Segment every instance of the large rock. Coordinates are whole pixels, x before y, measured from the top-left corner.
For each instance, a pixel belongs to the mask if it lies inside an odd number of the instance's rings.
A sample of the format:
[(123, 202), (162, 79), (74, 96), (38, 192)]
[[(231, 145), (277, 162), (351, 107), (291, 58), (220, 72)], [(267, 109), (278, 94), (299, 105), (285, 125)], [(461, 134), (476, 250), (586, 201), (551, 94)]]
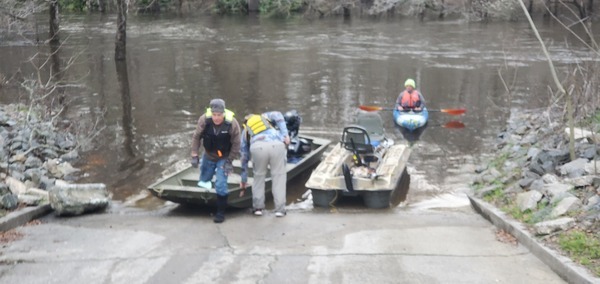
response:
[(71, 215), (80, 215), (84, 213), (96, 211), (104, 209), (109, 205), (110, 199), (105, 184), (70, 184), (58, 183), (49, 190), (49, 198), (51, 207), (55, 210), (56, 214), (60, 216)]
[(13, 210), (17, 208), (18, 204), (18, 196), (15, 194), (9, 193), (1, 196), (0, 197), (0, 208), (2, 209)]
[(534, 226), (535, 234), (538, 235), (546, 235), (558, 231), (565, 230), (569, 228), (575, 224), (575, 219), (567, 217), (557, 219), (548, 221), (536, 223)]
[(573, 178), (581, 176), (585, 174), (585, 167), (589, 160), (581, 158), (579, 158), (575, 160), (565, 164), (560, 167), (559, 168), (561, 175), (566, 176), (570, 178)]
[(545, 184), (544, 186), (543, 193), (548, 196), (553, 197), (569, 191), (569, 190), (573, 189), (573, 186), (569, 184), (557, 183), (555, 184)]
[(582, 205), (581, 200), (575, 197), (567, 197), (558, 202), (558, 204), (553, 209), (551, 213), (551, 217), (554, 218), (561, 216), (569, 212), (579, 209)]
[(517, 194), (516, 201), (517, 205), (522, 212), (523, 212), (529, 209), (532, 210), (537, 208), (537, 203), (541, 200), (543, 196), (540, 192), (536, 191), (530, 191), (526, 192)]
[(27, 188), (24, 183), (19, 180), (12, 177), (7, 177), (5, 181), (8, 187), (12, 193), (17, 195), (20, 194), (25, 193), (25, 192)]
[(62, 162), (57, 159), (51, 159), (44, 163), (45, 167), (52, 176), (58, 178), (62, 178), (69, 175), (74, 173), (80, 171), (79, 169), (72, 167), (70, 163), (66, 162)]
[[(579, 128), (574, 128), (574, 138), (575, 140), (579, 140), (584, 138), (588, 138), (590, 140), (594, 143), (597, 143), (600, 139), (600, 135), (592, 133), (591, 131), (586, 130)], [(564, 131), (567, 136), (567, 138), (570, 134), (570, 129), (566, 127)]]
[(585, 166), (585, 172), (589, 174), (600, 174), (600, 161), (589, 161)]

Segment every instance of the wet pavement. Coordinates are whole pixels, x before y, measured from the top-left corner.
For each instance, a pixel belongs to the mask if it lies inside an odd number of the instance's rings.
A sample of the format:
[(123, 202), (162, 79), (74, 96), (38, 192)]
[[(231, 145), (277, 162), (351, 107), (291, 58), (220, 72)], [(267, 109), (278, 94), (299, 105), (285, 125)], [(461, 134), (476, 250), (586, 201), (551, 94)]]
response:
[(291, 209), (285, 218), (276, 218), (271, 211), (263, 217), (252, 216), (247, 210), (238, 210), (228, 213), (226, 222), (218, 225), (213, 223), (209, 211), (189, 209), (172, 204), (162, 209), (150, 212), (133, 208), (121, 208), (121, 204), (114, 204), (106, 214), (94, 214), (70, 218), (59, 218), (51, 214), (41, 220), (43, 224), (18, 228), (24, 237), (3, 247), (0, 257), (0, 281), (4, 283), (249, 283), (566, 283), (522, 245), (502, 242), (495, 239), (495, 227), (467, 207), (441, 210), (424, 210), (401, 208), (396, 210), (338, 209)]

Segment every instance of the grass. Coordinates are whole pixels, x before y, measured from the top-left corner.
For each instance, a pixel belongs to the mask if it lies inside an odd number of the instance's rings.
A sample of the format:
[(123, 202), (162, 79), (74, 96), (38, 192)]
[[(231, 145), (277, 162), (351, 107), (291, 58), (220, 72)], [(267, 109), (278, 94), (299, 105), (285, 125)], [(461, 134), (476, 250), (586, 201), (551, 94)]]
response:
[(585, 266), (595, 273), (597, 277), (600, 276), (600, 241), (597, 236), (578, 230), (576, 230), (560, 233), (558, 243), (561, 249), (568, 253), (570, 257), (578, 263)]
[(494, 203), (498, 201), (503, 200), (505, 195), (503, 189), (499, 187), (485, 195), (483, 198), (486, 202)]
[(508, 153), (502, 153), (502, 154), (498, 156), (493, 160), (491, 161), (489, 166), (498, 169), (496, 170), (501, 170), (504, 164), (507, 160), (508, 159), (510, 154)]

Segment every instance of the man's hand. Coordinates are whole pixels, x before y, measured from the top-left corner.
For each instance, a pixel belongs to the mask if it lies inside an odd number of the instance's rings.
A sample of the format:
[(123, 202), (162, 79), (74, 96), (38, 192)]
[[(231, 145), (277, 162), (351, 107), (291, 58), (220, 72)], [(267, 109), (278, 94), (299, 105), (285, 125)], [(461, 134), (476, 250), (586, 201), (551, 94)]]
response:
[(193, 168), (198, 168), (199, 162), (199, 157), (197, 156), (192, 156), (191, 159), (191, 164)]
[(223, 166), (224, 174), (227, 176), (231, 173), (233, 172), (233, 168), (232, 161), (228, 159)]
[(245, 195), (247, 183), (245, 182), (240, 182), (240, 186), (242, 189), (239, 194), (239, 197), (243, 197)]
[(290, 138), (289, 136), (285, 136), (283, 142), (286, 144), (284, 145), (289, 145), (290, 143)]

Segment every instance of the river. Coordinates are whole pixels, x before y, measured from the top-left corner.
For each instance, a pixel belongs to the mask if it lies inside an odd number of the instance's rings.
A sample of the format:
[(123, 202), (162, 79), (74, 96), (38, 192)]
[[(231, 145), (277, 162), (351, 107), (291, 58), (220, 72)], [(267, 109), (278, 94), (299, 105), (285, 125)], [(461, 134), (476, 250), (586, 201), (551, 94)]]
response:
[[(163, 202), (147, 194), (146, 187), (189, 156), (191, 135), (197, 119), (203, 112), (211, 98), (221, 97), (240, 118), (246, 114), (271, 110), (297, 110), (303, 118), (301, 132), (338, 141), (342, 127), (352, 122), (359, 105), (392, 106), (406, 78), (414, 78), (430, 109), (464, 107), (467, 115), (456, 117), (441, 113), (431, 113), (429, 124), (415, 145), (409, 162), (409, 171), (413, 177), (407, 203), (414, 204), (455, 192), (452, 183), (455, 168), (481, 162), (490, 152), (495, 137), (504, 127), (512, 108), (544, 108), (550, 99), (547, 86), (551, 84), (549, 68), (536, 38), (526, 23), (470, 23), (460, 20), (420, 22), (413, 19), (353, 19), (331, 18), (312, 21), (304, 19), (274, 20), (251, 17), (168, 17), (129, 16), (127, 30), (127, 62), (129, 93), (122, 93), (113, 58), (116, 17), (95, 15), (62, 15), (61, 48), (57, 52), (63, 79), (76, 87), (66, 89), (65, 95), (71, 103), (67, 113), (68, 118), (88, 132), (95, 125), (104, 129), (91, 139), (93, 147), (83, 149), (81, 161), (76, 165), (86, 173), (79, 181), (106, 183), (116, 201), (128, 201), (136, 207), (153, 208), (162, 206)], [(7, 78), (31, 77), (35, 70), (27, 60), (37, 52), (49, 52), (48, 46), (33, 46), (13, 37), (0, 41), (0, 73)], [(555, 25), (540, 23), (539, 29), (557, 66), (564, 72), (566, 65), (591, 59), (584, 46), (563, 43), (570, 36)], [(290, 204), (302, 199), (308, 173), (290, 182), (288, 197)], [(0, 88), (0, 103), (24, 101), (25, 95), (16, 87)], [(383, 111), (386, 132), (397, 140), (404, 138), (392, 121), (391, 113)], [(451, 129), (440, 126), (457, 119), (466, 125), (464, 129)], [(464, 203), (467, 198), (449, 198), (446, 202)], [(33, 60), (39, 66), (45, 58)]]

